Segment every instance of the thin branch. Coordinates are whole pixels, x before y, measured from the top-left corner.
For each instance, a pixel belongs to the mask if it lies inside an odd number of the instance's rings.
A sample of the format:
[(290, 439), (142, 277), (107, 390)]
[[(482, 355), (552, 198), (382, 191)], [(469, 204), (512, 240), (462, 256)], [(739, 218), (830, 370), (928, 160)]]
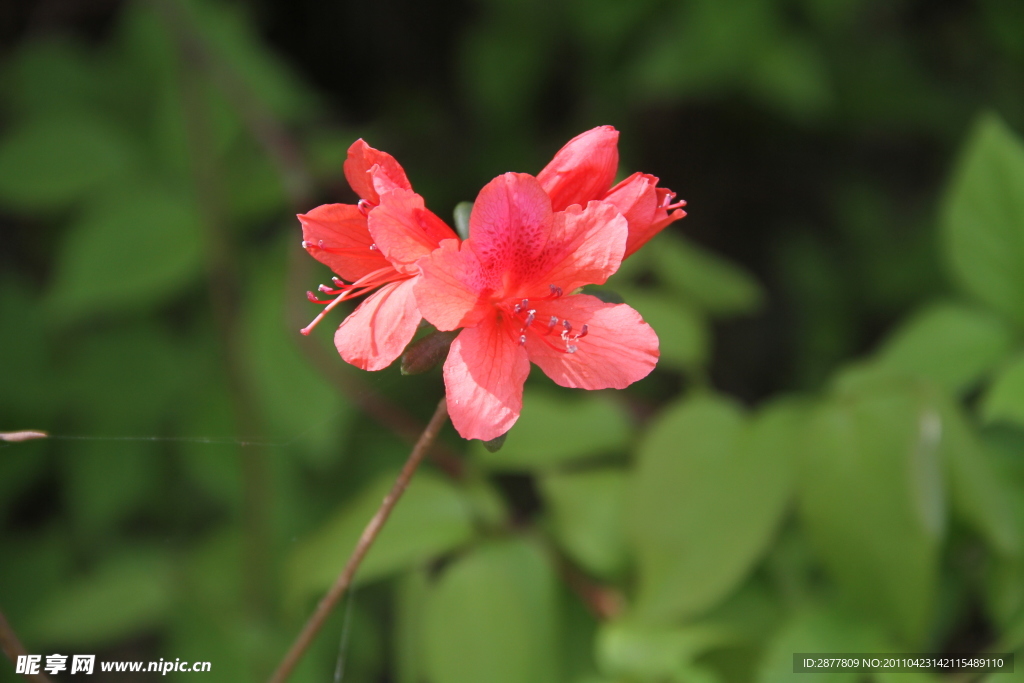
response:
[(331, 612), (350, 586), (358, 569), (408, 485), (414, 473), (448, 418), (446, 399), (442, 398), (428, 424), (415, 445), (394, 484), (377, 511), (364, 530), (349, 559), (330, 590), (322, 599), (271, 678), (269, 683), (284, 683), (309, 647)]
[[(0, 648), (15, 666), (19, 656), (25, 656), (28, 654), (7, 620), (1, 610), (0, 613)], [(50, 683), (50, 679), (42, 673), (38, 674), (24, 674), (25, 679), (39, 683)]]
[(618, 590), (596, 582), (561, 553), (555, 549), (555, 559), (558, 570), (566, 584), (581, 600), (594, 617), (602, 621), (608, 621), (622, 614), (625, 607), (625, 598)]

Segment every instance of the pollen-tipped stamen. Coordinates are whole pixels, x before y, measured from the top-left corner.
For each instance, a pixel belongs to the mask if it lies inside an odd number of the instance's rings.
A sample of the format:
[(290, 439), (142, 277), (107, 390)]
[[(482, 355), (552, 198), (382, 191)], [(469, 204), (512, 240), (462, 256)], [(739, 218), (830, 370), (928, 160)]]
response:
[[(363, 295), (384, 284), (397, 278), (389, 277), (395, 273), (391, 266), (370, 272), (350, 284), (340, 284), (337, 290), (320, 290), (330, 294), (339, 293), (335, 299), (328, 301), (317, 299), (312, 292), (307, 292), (307, 298), (312, 302), (325, 305), (324, 309), (316, 316), (312, 322), (299, 332), (307, 336), (323, 318), (329, 312), (337, 305), (343, 301)], [(337, 277), (332, 280), (338, 282)]]

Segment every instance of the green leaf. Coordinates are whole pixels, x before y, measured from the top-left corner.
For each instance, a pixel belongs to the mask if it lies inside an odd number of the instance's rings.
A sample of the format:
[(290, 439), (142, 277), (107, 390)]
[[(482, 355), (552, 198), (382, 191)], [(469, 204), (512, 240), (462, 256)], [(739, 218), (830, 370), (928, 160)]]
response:
[(250, 17), (242, 8), (230, 4), (210, 2), (181, 3), (218, 58), (223, 59), (232, 71), (256, 97), (276, 115), (286, 120), (306, 120), (317, 111), (316, 98), (303, 84), (301, 79), (267, 47)]
[(454, 222), (456, 230), (460, 238), (464, 240), (469, 238), (469, 221), (473, 206), (473, 202), (463, 201), (456, 205), (453, 212)]
[(0, 203), (24, 212), (64, 207), (68, 204), (86, 197), (94, 190), (123, 173), (130, 164), (133, 153), (129, 144), (117, 131), (106, 123), (83, 113), (66, 112), (33, 119), (10, 130), (0, 142)]
[(445, 571), (429, 597), (424, 629), (428, 679), (435, 683), (551, 683), (561, 680), (556, 578), (545, 557), (534, 544), (518, 539), (483, 545), (457, 560)]
[[(243, 338), (240, 345), (252, 392), (261, 413), (258, 424), (267, 431), (259, 435), (241, 435), (249, 438), (261, 436), (284, 442), (312, 464), (321, 467), (338, 459), (341, 454), (340, 439), (354, 419), (354, 411), (322, 374), (313, 368), (302, 352), (301, 345), (316, 344), (318, 340), (303, 336), (286, 325), (286, 296), (290, 296), (285, 279), (285, 245), (279, 243), (255, 263), (248, 281), (253, 284), (246, 293), (242, 318)], [(299, 300), (292, 303), (303, 305)]]
[(886, 342), (878, 354), (880, 365), (931, 379), (953, 394), (968, 390), (996, 366), (1009, 351), (1012, 344), (1012, 333), (999, 319), (983, 311), (957, 304), (941, 303), (924, 308), (900, 327)]
[(527, 389), (524, 397), (522, 415), (509, 432), (504, 446), (496, 453), (489, 453), (480, 445), (474, 443), (472, 449), (475, 457), (490, 467), (503, 470), (526, 470), (550, 468), (572, 460), (617, 451), (627, 446), (631, 430), (625, 414), (609, 396), (591, 393), (571, 398)]
[(780, 403), (749, 421), (737, 406), (722, 398), (701, 396), (676, 405), (659, 418), (642, 443), (631, 493), (631, 516), (627, 523), (640, 571), (636, 613), (643, 620), (662, 622), (695, 615), (709, 608), (730, 593), (746, 575), (771, 541), (791, 492), (791, 462), (799, 408), (794, 404)]
[[(761, 666), (756, 678), (756, 683), (787, 683), (794, 679), (793, 658), (795, 653), (883, 652), (888, 650), (880, 644), (881, 638), (872, 628), (862, 623), (854, 616), (842, 613), (831, 607), (810, 607), (795, 613), (770, 641)], [(821, 672), (801, 673), (798, 680), (814, 683), (854, 683), (862, 678), (863, 674), (838, 672), (825, 670)]]
[(65, 321), (101, 311), (147, 306), (151, 307), (176, 294), (200, 275), (203, 262), (203, 239), (198, 216), (189, 198), (155, 186), (128, 185), (103, 195), (90, 205), (83, 216), (61, 242), (54, 281), (49, 291), (47, 304), (54, 316)]
[(628, 560), (624, 525), (626, 474), (620, 469), (605, 468), (571, 473), (549, 473), (539, 480), (541, 492), (550, 511), (556, 537), (569, 556), (589, 572), (602, 577), (614, 577), (622, 572)]
[(698, 625), (670, 628), (659, 628), (623, 621), (604, 624), (598, 634), (595, 645), (599, 668), (607, 675), (654, 681), (683, 681), (694, 680), (690, 675), (693, 671), (693, 660), (701, 654), (713, 648), (732, 642), (735, 634), (716, 626)]
[(1024, 354), (1017, 357), (999, 372), (984, 395), (981, 405), (981, 414), (988, 423), (1004, 422), (1024, 427)]
[(655, 294), (644, 290), (631, 289), (622, 291), (626, 303), (637, 310), (658, 335), (660, 355), (658, 363), (682, 370), (690, 370), (701, 366), (707, 362), (710, 344), (708, 325), (699, 311), (685, 301), (676, 296)]
[(1024, 299), (1020, 294), (1024, 289), (1024, 146), (1016, 135), (994, 114), (985, 114), (975, 125), (956, 169), (946, 200), (942, 221), (945, 256), (953, 274), (964, 289), (1018, 325), (1024, 324)]
[(749, 88), (756, 97), (801, 122), (815, 119), (825, 113), (833, 103), (833, 94), (828, 72), (823, 56), (812, 43), (797, 35), (780, 35), (754, 58), (749, 74)]
[(801, 514), (814, 547), (853, 605), (885, 621), (909, 643), (920, 642), (930, 622), (936, 587), (939, 548), (944, 534), (946, 497), (940, 451), (943, 424), (939, 411), (921, 397), (910, 380), (886, 383), (884, 375), (866, 373), (840, 383), (846, 389), (816, 409), (809, 425), (801, 473)]
[[(470, 505), (450, 483), (428, 472), (422, 471), (414, 478), (366, 557), (355, 579), (356, 584), (365, 583), (434, 558), (468, 542), (475, 535)], [(305, 539), (293, 552), (288, 563), (285, 585), (287, 594), (296, 599), (319, 593), (331, 585), (345, 563), (365, 527), (379, 507), (394, 481), (394, 473), (387, 473), (376, 480), (359, 496), (344, 506), (318, 530)]]
[(1004, 556), (1018, 556), (1021, 549), (1020, 529), (1010, 502), (1011, 491), (1005, 479), (998, 474), (991, 453), (984, 448), (957, 404), (951, 401), (939, 399), (939, 408), (942, 421), (942, 446), (945, 465), (950, 484), (950, 495), (953, 510), (981, 535), (995, 551)]
[(395, 651), (395, 670), (397, 683), (420, 683), (424, 676), (424, 622), (430, 586), (427, 571), (415, 569), (400, 578), (396, 584), (395, 597), (395, 622), (394, 629)]
[(23, 41), (12, 55), (3, 71), (3, 88), (7, 105), (26, 118), (48, 115), (72, 105), (78, 107), (94, 103), (104, 74), (93, 55), (85, 46), (61, 36), (46, 35)]
[(30, 620), (26, 629), (26, 636), (30, 641), (56, 646), (87, 648), (111, 644), (128, 637), (135, 637), (159, 626), (166, 620), (173, 603), (171, 563), (164, 555), (138, 553), (112, 559), (89, 575), (75, 580), (48, 597)]
[(760, 306), (764, 297), (762, 290), (755, 280), (744, 271), (720, 257), (671, 234), (662, 233), (654, 244), (647, 246), (652, 255), (656, 275), (682, 297), (713, 316), (729, 316), (751, 312)]

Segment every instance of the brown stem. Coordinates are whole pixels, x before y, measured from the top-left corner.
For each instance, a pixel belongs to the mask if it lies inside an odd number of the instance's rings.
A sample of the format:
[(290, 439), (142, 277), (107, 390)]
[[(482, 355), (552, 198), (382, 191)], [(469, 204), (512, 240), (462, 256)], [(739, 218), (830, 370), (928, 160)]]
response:
[(271, 678), (269, 683), (285, 683), (333, 609), (349, 587), (359, 567), (408, 485), (417, 468), (448, 417), (446, 399), (442, 398), (429, 422), (416, 443), (391, 489), (379, 508), (364, 530), (345, 566), (330, 589), (320, 602)]
[[(12, 664), (16, 664), (18, 657), (28, 655), (25, 649), (5, 617), (2, 611), (0, 611), (0, 647), (6, 656), (11, 660)], [(25, 679), (39, 683), (50, 683), (50, 679), (42, 673), (38, 674), (24, 674)]]
[(625, 599), (619, 591), (596, 582), (566, 558), (559, 554), (556, 558), (559, 571), (568, 586), (580, 599), (594, 617), (602, 621), (612, 620), (624, 611)]

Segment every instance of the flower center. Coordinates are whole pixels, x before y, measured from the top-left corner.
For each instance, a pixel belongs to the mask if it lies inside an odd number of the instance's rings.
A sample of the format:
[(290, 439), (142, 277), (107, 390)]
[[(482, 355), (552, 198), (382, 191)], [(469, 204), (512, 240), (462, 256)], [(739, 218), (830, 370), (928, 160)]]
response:
[[(578, 349), (577, 342), (588, 334), (588, 325), (584, 323), (577, 333), (573, 333), (573, 327), (570, 321), (553, 315), (544, 320), (537, 320), (537, 309), (532, 306), (531, 299), (523, 299), (513, 305), (507, 302), (501, 307), (508, 315), (510, 321), (518, 321), (520, 325), (518, 332), (518, 345), (524, 345), (527, 339), (526, 330), (531, 330), (537, 335), (538, 339), (553, 349), (565, 353), (575, 353)], [(554, 285), (548, 285), (552, 293), (546, 297), (534, 298), (533, 302), (550, 301), (562, 297), (562, 289)], [(564, 348), (560, 347), (552, 338), (558, 329), (558, 335), (564, 344)]]

